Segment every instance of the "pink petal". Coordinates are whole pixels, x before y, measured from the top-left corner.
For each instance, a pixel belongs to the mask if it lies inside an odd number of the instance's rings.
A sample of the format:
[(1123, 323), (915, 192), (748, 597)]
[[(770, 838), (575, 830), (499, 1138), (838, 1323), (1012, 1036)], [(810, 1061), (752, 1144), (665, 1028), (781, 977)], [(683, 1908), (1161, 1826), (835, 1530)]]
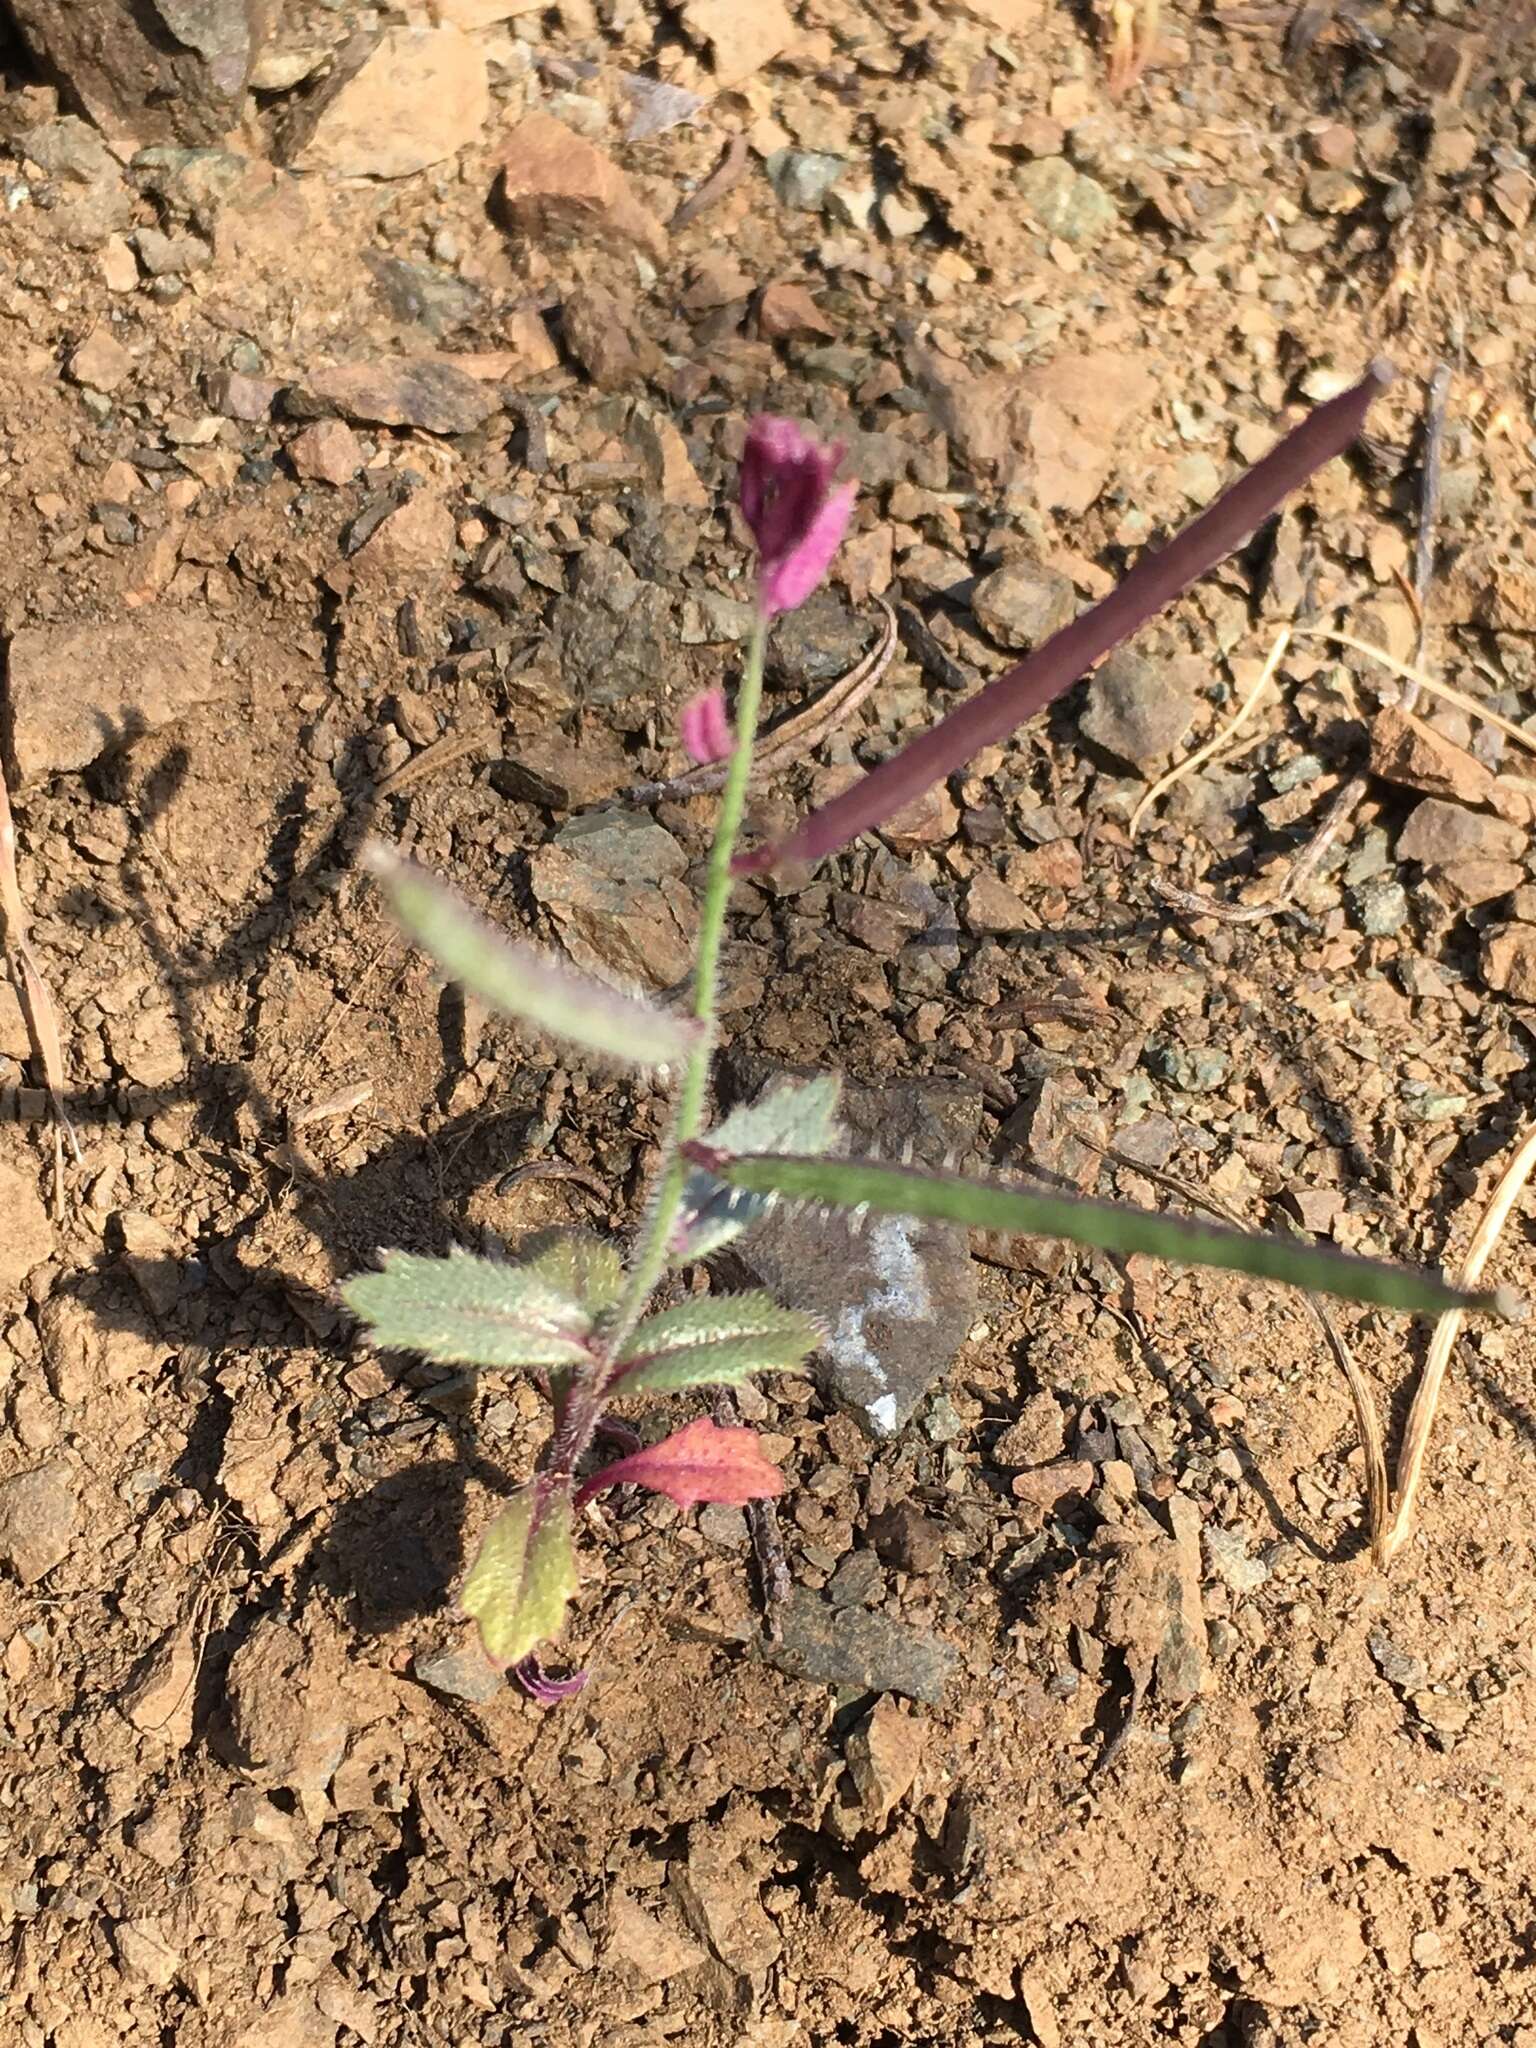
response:
[(781, 560), (764, 562), (761, 591), (764, 612), (770, 618), (798, 607), (823, 580), (847, 529), (858, 485), (851, 480), (828, 495), (794, 546)]
[(760, 415), (750, 423), (742, 457), (740, 476), (740, 503), (766, 565), (790, 554), (805, 536), (821, 509), (846, 448), (842, 442), (822, 445), (795, 421), (773, 415)]
[(734, 738), (726, 715), (723, 691), (717, 686), (697, 695), (684, 707), (680, 720), (680, 734), (683, 745), (691, 760), (700, 765), (711, 764), (727, 758), (733, 750)]

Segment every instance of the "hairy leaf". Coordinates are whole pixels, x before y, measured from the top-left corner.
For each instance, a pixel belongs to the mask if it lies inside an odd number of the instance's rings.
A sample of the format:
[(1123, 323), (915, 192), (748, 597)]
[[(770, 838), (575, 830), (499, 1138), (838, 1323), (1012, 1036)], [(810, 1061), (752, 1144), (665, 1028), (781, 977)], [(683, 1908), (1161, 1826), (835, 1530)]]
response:
[(1498, 1310), (1494, 1295), (1466, 1295), (1437, 1277), (1305, 1243), (1058, 1193), (997, 1187), (952, 1176), (871, 1162), (760, 1155), (716, 1160), (712, 1169), (726, 1182), (763, 1195), (780, 1195), (843, 1208), (949, 1221), (974, 1228), (1048, 1237), (1123, 1254), (1142, 1253), (1179, 1263), (1232, 1270), (1363, 1303), (1415, 1313), (1438, 1314), (1451, 1307)]
[[(832, 1148), (839, 1136), (836, 1114), (841, 1085), (838, 1077), (827, 1075), (800, 1082), (786, 1082), (770, 1088), (756, 1102), (733, 1109), (705, 1141), (710, 1147), (733, 1153), (787, 1152), (818, 1155)], [(687, 1178), (672, 1247), (674, 1264), (702, 1259), (736, 1238), (764, 1212), (766, 1202), (739, 1189), (724, 1188), (712, 1175), (691, 1171)]]
[(554, 1229), (536, 1234), (532, 1242), (521, 1247), (520, 1266), (569, 1299), (580, 1303), (594, 1319), (614, 1306), (623, 1288), (624, 1266), (617, 1247), (607, 1240), (577, 1229)]
[(455, 1251), (443, 1259), (386, 1250), (381, 1272), (355, 1275), (342, 1286), (342, 1297), (381, 1348), (416, 1352), (437, 1362), (492, 1367), (581, 1365), (590, 1361), (589, 1337), (597, 1320), (590, 1307), (536, 1270)]
[(420, 868), (377, 843), (365, 852), (366, 863), (386, 887), (394, 913), (411, 938), (433, 957), (441, 972), (492, 1006), (553, 1035), (627, 1065), (653, 1069), (683, 1062), (700, 1039), (699, 1023), (576, 973), (543, 952), (511, 939), (473, 912), (459, 897)]
[(720, 1426), (703, 1417), (656, 1444), (618, 1460), (585, 1482), (577, 1495), (578, 1507), (599, 1492), (619, 1484), (637, 1484), (668, 1495), (683, 1511), (702, 1501), (742, 1507), (754, 1499), (778, 1496), (785, 1486), (782, 1474), (762, 1453), (756, 1433), (746, 1428)]
[(758, 873), (792, 860), (819, 860), (881, 823), (1057, 698), (1108, 654), (1246, 540), (1291, 492), (1356, 439), (1373, 400), (1392, 379), (1391, 366), (1375, 363), (1357, 386), (1320, 406), (1167, 545), (1142, 557), (1112, 592), (940, 721), (809, 816), (782, 842), (735, 856), (734, 874)]
[(461, 1591), (461, 1607), (475, 1619), (487, 1657), (500, 1666), (519, 1663), (562, 1627), (566, 1607), (579, 1586), (573, 1543), (573, 1505), (569, 1491), (536, 1481), (517, 1494), (489, 1525)]
[(822, 1339), (809, 1318), (779, 1305), (762, 1291), (704, 1297), (651, 1317), (637, 1327), (621, 1352), (621, 1369), (611, 1385), (614, 1395), (643, 1391), (674, 1391), (694, 1386), (738, 1382), (759, 1371), (783, 1371), (802, 1364)]

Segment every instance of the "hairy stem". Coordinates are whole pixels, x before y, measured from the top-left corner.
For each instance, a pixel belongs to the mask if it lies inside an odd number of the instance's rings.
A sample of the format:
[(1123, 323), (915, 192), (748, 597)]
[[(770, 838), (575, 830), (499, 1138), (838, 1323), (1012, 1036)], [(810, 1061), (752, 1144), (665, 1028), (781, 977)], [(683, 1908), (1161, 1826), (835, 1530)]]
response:
[(614, 1361), (639, 1319), (664, 1270), (688, 1171), (681, 1148), (698, 1135), (706, 1113), (719, 991), (719, 963), (732, 882), (731, 863), (744, 816), (762, 694), (767, 622), (760, 614), (752, 633), (735, 709), (735, 744), (723, 790), (702, 902), (692, 1009), (705, 1028), (687, 1060), (670, 1129), (663, 1145), (663, 1163), (622, 1303), (604, 1337), (600, 1360), (583, 1371), (583, 1383), (574, 1390), (550, 1450), (546, 1470), (567, 1477), (590, 1441), (602, 1412)]

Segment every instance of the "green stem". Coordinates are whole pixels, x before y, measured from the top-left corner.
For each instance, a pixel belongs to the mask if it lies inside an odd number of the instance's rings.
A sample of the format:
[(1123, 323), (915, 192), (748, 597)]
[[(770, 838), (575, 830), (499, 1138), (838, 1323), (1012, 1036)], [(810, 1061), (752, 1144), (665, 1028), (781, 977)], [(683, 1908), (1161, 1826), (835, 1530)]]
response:
[(635, 1259), (622, 1305), (604, 1340), (604, 1356), (611, 1362), (639, 1319), (664, 1270), (687, 1173), (679, 1148), (699, 1132), (706, 1112), (718, 998), (720, 956), (732, 884), (731, 863), (745, 811), (762, 694), (767, 622), (760, 614), (754, 627), (735, 707), (735, 745), (724, 784), (702, 902), (693, 996), (693, 1015), (707, 1027), (686, 1065), (671, 1128), (664, 1143), (664, 1163), (652, 1205), (650, 1220)]
[(732, 884), (731, 864), (745, 811), (761, 700), (766, 640), (766, 620), (759, 615), (752, 634), (736, 706), (736, 745), (724, 784), (702, 907), (693, 1004), (694, 1016), (706, 1026), (706, 1034), (689, 1060), (680, 1096), (673, 1145), (680, 1145), (698, 1134), (706, 1106), (718, 1000), (719, 960)]

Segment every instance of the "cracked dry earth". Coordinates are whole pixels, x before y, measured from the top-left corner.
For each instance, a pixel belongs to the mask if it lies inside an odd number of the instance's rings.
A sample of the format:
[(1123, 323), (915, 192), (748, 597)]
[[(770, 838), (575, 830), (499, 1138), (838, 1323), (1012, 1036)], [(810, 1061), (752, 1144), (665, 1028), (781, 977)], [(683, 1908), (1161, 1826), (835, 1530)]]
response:
[[(1350, 1402), (1304, 1302), (1240, 1280), (934, 1238), (918, 1254), (929, 1317), (907, 1319), (876, 1251), (800, 1234), (742, 1247), (806, 1297), (848, 1286), (858, 1342), (901, 1393), (893, 1416), (835, 1371), (742, 1395), (788, 1483), (780, 1513), (792, 1595), (766, 1632), (739, 1515), (622, 1498), (590, 1509), (568, 1654), (595, 1674), (575, 1703), (545, 1712), (479, 1663), (452, 1598), (475, 1534), (539, 1449), (545, 1409), (528, 1382), (458, 1384), (361, 1346), (332, 1289), (381, 1243), (430, 1250), (634, 1221), (663, 1106), (648, 1089), (578, 1070), (442, 989), (393, 935), (353, 856), (368, 829), (407, 844), (510, 926), (659, 991), (686, 974), (709, 800), (621, 794), (678, 772), (677, 707), (739, 658), (747, 555), (728, 498), (746, 416), (770, 405), (847, 438), (860, 507), (829, 591), (779, 630), (770, 709), (788, 717), (861, 660), (891, 603), (903, 634), (875, 693), (755, 799), (755, 827), (782, 825), (1057, 626), (1377, 352), (1400, 368), (1364, 447), (1061, 706), (843, 857), (740, 889), (729, 933), (728, 1083), (746, 1090), (768, 1066), (844, 1066), (868, 1130), (1163, 1207), (1196, 1195), (1355, 1249), (1433, 1264), (1456, 1257), (1532, 1107), (1536, 780), (1521, 741), (1431, 694), (1407, 723), (1375, 661), (1300, 633), (1238, 740), (1135, 816), (1155, 777), (1221, 729), (1289, 620), (1412, 655), (1424, 388), (1451, 366), (1426, 653), (1430, 673), (1520, 726), (1534, 686), (1532, 98), (1515, 7), (1167, 5), (1142, 82), (1110, 97), (1103, 13), (1036, 0), (476, 5), (388, 13), (284, 0), (226, 148), (135, 143), (13, 45), (0, 110), (0, 609), (8, 650), (3, 723), (33, 947), (58, 1004), (79, 1158), (53, 1203), (51, 1142), (20, 1007), (0, 997), (0, 1809), (0, 2038), (32, 2048), (390, 2048), (398, 2044), (1187, 2044), (1187, 2048), (1529, 2048), (1536, 2039), (1536, 1789), (1531, 1734), (1536, 1349), (1527, 1326), (1473, 1327), (1457, 1348), (1413, 1540), (1385, 1572), (1361, 1554), (1362, 1470)], [(1155, 884), (1263, 901), (1354, 768), (1367, 796), (1290, 908), (1246, 923), (1173, 914)], [(1428, 1332), (1339, 1310), (1395, 1443)], [(1536, 1295), (1529, 1224), (1515, 1217), (1495, 1277)]]

